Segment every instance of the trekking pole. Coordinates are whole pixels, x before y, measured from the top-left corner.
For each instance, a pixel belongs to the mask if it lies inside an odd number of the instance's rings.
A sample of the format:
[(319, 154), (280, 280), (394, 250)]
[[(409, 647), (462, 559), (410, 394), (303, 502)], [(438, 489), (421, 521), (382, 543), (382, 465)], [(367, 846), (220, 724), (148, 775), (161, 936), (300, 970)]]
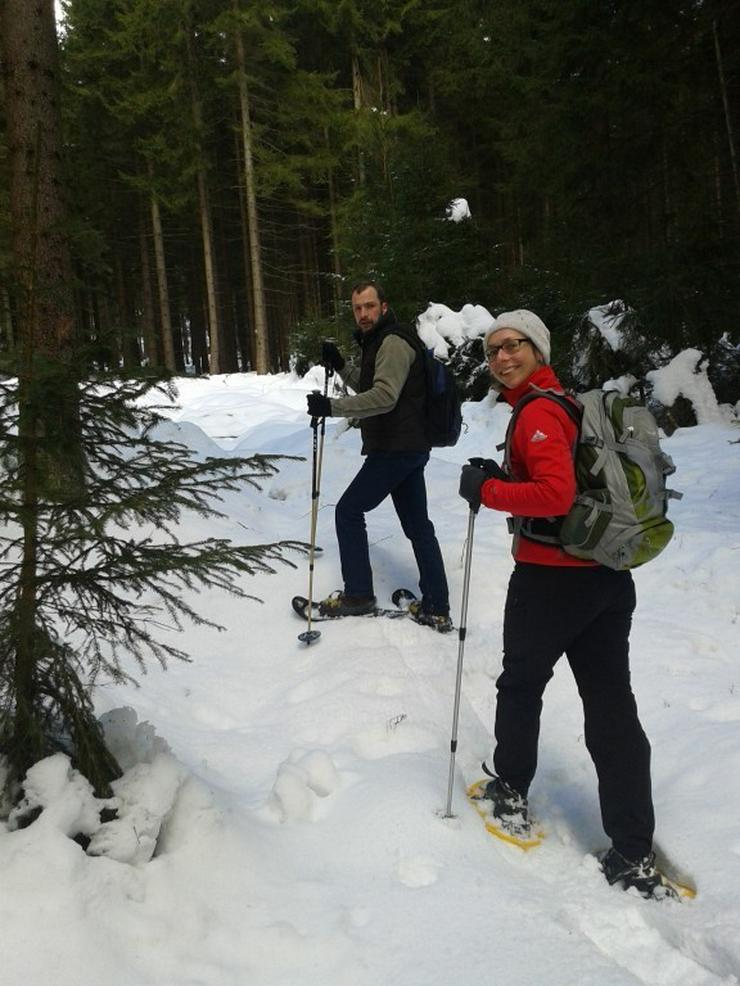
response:
[(458, 633), (459, 642), (452, 728), (450, 747), (450, 758), (446, 809), (443, 818), (452, 818), (452, 803), (456, 752), (458, 736), (459, 711), (461, 695), (463, 663), (464, 648), (467, 626), (467, 615), (472, 554), (474, 527), (477, 510), (471, 507), (469, 512), (465, 554), (462, 602)]
[[(313, 582), (317, 525), (325, 432), (325, 418), (311, 417), (311, 427), (313, 431), (312, 448), (312, 491), (309, 560), (309, 577), (307, 615), (308, 629), (298, 635), (298, 639), (307, 644), (311, 644), (321, 636), (320, 630), (312, 629)], [(325, 370), (324, 397), (328, 396), (328, 383), (333, 371)], [(321, 423), (321, 437), (318, 443), (319, 419)]]

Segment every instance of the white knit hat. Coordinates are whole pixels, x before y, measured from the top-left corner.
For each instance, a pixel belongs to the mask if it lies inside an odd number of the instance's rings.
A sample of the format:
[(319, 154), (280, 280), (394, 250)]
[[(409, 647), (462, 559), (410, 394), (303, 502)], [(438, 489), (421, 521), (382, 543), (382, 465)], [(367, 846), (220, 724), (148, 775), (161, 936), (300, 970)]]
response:
[(542, 356), (547, 365), (550, 361), (550, 332), (540, 318), (534, 313), (528, 310), (520, 309), (502, 313), (495, 319), (494, 325), (486, 332), (484, 339), (484, 349), (487, 348), (489, 337), (501, 329), (511, 329), (519, 332), (525, 337), (530, 340)]

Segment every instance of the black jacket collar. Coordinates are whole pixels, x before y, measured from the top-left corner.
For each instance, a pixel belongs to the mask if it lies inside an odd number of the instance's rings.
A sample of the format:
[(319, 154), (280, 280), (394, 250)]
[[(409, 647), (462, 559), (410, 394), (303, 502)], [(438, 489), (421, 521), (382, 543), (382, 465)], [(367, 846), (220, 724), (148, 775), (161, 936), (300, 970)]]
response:
[(376, 337), (380, 332), (389, 327), (397, 324), (397, 319), (392, 309), (388, 308), (386, 312), (381, 315), (371, 330), (365, 333), (358, 326), (354, 331), (353, 336), (355, 340), (360, 346), (364, 346), (366, 341)]

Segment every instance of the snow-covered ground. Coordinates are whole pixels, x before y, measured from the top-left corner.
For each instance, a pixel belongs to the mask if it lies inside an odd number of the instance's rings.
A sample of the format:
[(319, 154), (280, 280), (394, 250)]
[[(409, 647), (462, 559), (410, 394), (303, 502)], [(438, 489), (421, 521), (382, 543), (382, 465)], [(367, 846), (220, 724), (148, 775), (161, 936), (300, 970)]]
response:
[[(661, 558), (635, 573), (639, 601), (632, 638), (633, 681), (644, 725), (652, 743), (657, 841), (697, 882), (699, 897), (690, 903), (648, 902), (607, 886), (591, 853), (605, 844), (598, 813), (594, 772), (584, 746), (580, 705), (566, 662), (561, 662), (545, 696), (540, 764), (530, 801), (548, 831), (543, 846), (527, 855), (490, 838), (463, 794), (490, 750), (495, 678), (500, 667), (502, 610), (511, 561), (503, 516), (483, 510), (476, 521), (453, 819), (444, 818), (458, 640), (402, 620), (356, 619), (321, 625), (321, 639), (308, 648), (296, 639), (305, 626), (290, 610), (290, 597), (307, 591), (307, 562), (247, 582), (262, 604), (203, 594), (195, 606), (227, 627), (223, 634), (191, 627), (184, 642), (194, 661), (152, 668), (139, 689), (101, 684), (96, 701), (123, 767), (119, 829), (99, 829), (89, 790), (61, 755), (39, 764), (28, 790), (50, 806), (32, 826), (16, 832), (0, 826), (0, 979), (4, 986), (435, 986), (466, 983), (704, 986), (740, 978), (740, 428), (716, 421), (676, 432), (664, 445), (678, 466), (674, 485), (686, 494), (670, 508), (678, 533)], [(306, 455), (305, 462), (288, 462), (263, 488), (226, 497), (227, 519), (209, 524), (188, 517), (180, 534), (191, 540), (208, 533), (257, 542), (309, 536), (311, 431), (304, 411), (306, 390), (323, 384), (318, 370), (313, 377), (239, 375), (180, 381), (180, 407), (163, 427), (204, 453), (267, 451)], [(465, 406), (465, 431), (457, 448), (435, 452), (427, 471), (430, 505), (446, 561), (456, 620), (459, 613), (467, 507), (457, 494), (458, 467), (471, 455), (491, 455), (503, 436), (508, 410), (487, 400)], [(320, 596), (340, 586), (332, 506), (360, 464), (358, 434), (330, 421), (325, 444), (315, 586)], [(368, 519), (377, 592), (382, 603), (398, 585), (415, 588), (414, 561), (391, 507), (383, 505)], [(63, 833), (85, 825), (99, 845), (131, 860), (89, 856)], [(160, 826), (158, 853), (146, 862)]]

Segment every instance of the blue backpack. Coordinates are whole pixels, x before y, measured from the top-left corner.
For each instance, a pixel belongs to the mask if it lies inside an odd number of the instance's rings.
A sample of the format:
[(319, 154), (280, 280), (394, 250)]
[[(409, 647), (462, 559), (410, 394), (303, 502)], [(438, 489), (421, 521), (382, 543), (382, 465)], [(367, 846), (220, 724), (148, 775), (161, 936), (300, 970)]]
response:
[(390, 329), (390, 334), (398, 335), (415, 348), (422, 358), (426, 385), (425, 426), (426, 437), (431, 447), (451, 447), (457, 443), (462, 429), (462, 402), (454, 375), (449, 365), (436, 357), (432, 349), (428, 348), (416, 332), (404, 327), (395, 326)]
[(462, 424), (461, 401), (455, 378), (449, 365), (436, 358), (431, 350), (425, 347), (423, 356), (427, 383), (426, 412), (426, 427), (427, 437), (432, 447), (450, 447), (456, 444), (460, 435)]

